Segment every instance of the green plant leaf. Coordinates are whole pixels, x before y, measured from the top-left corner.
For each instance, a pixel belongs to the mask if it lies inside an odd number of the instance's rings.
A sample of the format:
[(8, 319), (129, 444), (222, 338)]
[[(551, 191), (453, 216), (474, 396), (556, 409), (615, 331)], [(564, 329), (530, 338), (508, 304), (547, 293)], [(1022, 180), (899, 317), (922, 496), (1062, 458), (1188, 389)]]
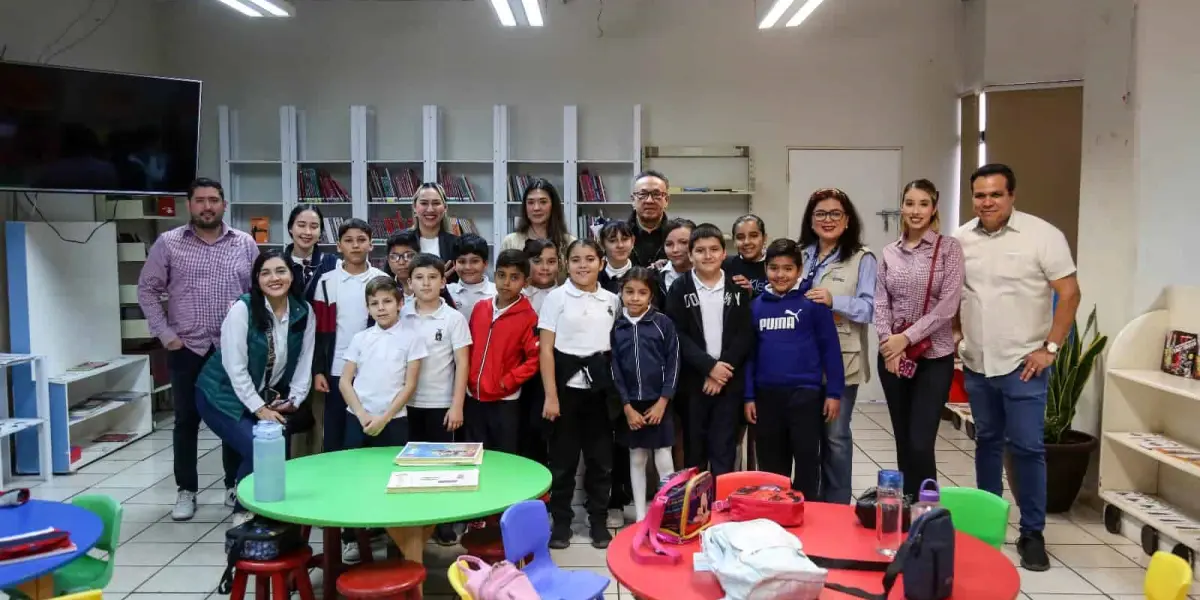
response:
[(1106, 346), (1108, 340), (1107, 336), (1101, 336), (1098, 330), (1097, 308), (1093, 306), (1082, 332), (1078, 329), (1077, 322), (1073, 324), (1071, 333), (1057, 355), (1050, 378), (1048, 390), (1044, 434), (1046, 443), (1060, 443), (1073, 422), (1082, 392), (1094, 371), (1095, 362)]

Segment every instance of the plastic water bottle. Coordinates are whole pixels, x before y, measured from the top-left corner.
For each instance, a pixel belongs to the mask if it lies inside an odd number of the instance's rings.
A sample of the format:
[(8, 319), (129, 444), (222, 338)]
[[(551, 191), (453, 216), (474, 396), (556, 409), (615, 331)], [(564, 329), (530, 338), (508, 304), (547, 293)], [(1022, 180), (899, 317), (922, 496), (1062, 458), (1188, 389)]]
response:
[(876, 519), (877, 541), (877, 550), (880, 554), (890, 557), (895, 556), (902, 542), (903, 486), (903, 474), (897, 470), (880, 470), (878, 474), (877, 493), (877, 514)]
[[(926, 513), (931, 511), (940, 505), (940, 489), (937, 483), (934, 479), (927, 479), (922, 482), (918, 496), (918, 502), (913, 505), (910, 510), (911, 520), (914, 524), (918, 518)], [(929, 488), (930, 484), (933, 488)]]
[(284, 435), (284, 427), (277, 422), (262, 420), (253, 426), (253, 455), (254, 495), (256, 502), (275, 502), (285, 500), (285, 467), (286, 455)]

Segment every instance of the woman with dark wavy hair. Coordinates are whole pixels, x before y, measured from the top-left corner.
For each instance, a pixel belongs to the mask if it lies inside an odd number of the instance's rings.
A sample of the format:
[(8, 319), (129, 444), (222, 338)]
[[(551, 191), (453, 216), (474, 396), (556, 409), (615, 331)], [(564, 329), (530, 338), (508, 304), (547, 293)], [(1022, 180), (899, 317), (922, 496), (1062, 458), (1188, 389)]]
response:
[[(515, 231), (509, 234), (502, 240), (500, 250), (512, 249), (523, 250), (528, 239), (542, 239), (551, 241), (558, 249), (561, 257), (565, 256), (566, 247), (576, 238), (568, 232), (563, 203), (554, 184), (543, 178), (538, 178), (531, 181), (524, 191), (520, 211), (520, 217)], [(560, 261), (565, 267), (565, 259)]]

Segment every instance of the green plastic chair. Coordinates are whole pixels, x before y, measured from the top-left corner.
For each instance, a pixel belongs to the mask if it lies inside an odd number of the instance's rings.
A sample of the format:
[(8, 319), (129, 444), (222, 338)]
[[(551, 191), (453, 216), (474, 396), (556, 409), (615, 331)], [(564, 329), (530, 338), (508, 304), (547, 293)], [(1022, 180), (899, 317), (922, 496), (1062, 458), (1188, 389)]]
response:
[(1002, 548), (1006, 538), (1010, 503), (1003, 498), (981, 489), (962, 487), (942, 487), (940, 491), (940, 504), (950, 512), (955, 529), (972, 536), (998, 549)]
[(82, 495), (71, 499), (72, 504), (92, 512), (101, 518), (104, 528), (100, 538), (95, 547), (108, 553), (104, 560), (87, 555), (82, 556), (58, 569), (53, 573), (56, 595), (61, 595), (106, 588), (112, 578), (116, 553), (118, 546), (123, 510), (122, 506), (111, 497), (104, 495)]

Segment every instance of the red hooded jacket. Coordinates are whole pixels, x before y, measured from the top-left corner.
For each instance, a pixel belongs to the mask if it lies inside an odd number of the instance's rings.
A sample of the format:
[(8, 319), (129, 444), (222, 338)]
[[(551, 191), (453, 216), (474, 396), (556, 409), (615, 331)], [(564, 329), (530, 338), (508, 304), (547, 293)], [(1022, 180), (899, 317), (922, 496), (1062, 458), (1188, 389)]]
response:
[(539, 373), (539, 344), (536, 329), (538, 317), (528, 299), (522, 295), (516, 302), (497, 318), (493, 320), (494, 298), (479, 301), (473, 308), (469, 324), (472, 340), (468, 386), (467, 393), (481, 402), (499, 401), (517, 392), (523, 384)]

